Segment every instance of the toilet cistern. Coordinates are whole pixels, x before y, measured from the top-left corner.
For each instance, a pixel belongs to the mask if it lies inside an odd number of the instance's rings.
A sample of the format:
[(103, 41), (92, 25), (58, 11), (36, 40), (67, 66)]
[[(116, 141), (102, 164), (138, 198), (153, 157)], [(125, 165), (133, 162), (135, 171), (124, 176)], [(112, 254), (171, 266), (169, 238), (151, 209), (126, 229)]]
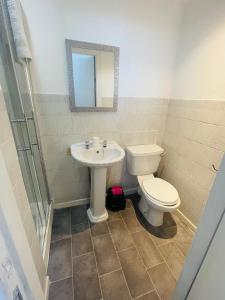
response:
[(90, 203), (90, 207), (87, 212), (88, 215), (91, 222), (95, 223), (103, 221), (108, 218), (108, 214), (105, 205), (106, 185), (106, 181), (107, 167), (116, 163), (124, 159), (125, 153), (123, 149), (114, 141), (106, 141), (102, 142), (99, 138), (94, 139), (90, 142), (84, 142), (78, 143), (71, 145), (71, 154), (74, 159), (83, 165), (91, 168), (91, 180)]

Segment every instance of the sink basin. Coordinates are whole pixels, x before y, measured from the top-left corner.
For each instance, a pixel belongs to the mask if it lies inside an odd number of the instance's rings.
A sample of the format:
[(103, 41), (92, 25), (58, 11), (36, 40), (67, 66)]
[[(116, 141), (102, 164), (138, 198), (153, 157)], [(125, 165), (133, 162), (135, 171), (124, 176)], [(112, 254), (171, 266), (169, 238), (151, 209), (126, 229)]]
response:
[(71, 145), (71, 154), (73, 158), (82, 164), (87, 166), (90, 167), (106, 167), (111, 165), (120, 161), (124, 158), (125, 154), (124, 150), (116, 143), (114, 142), (109, 142), (106, 148), (100, 147), (101, 148), (96, 148), (90, 147), (90, 149), (86, 149), (85, 147), (85, 143), (78, 143)]
[(85, 143), (78, 143), (71, 145), (71, 154), (74, 159), (83, 165), (91, 168), (91, 180), (90, 203), (90, 207), (87, 211), (88, 216), (91, 222), (94, 223), (105, 221), (108, 217), (108, 213), (105, 207), (106, 183), (107, 167), (108, 167), (124, 159), (125, 154), (124, 150), (115, 142), (108, 142), (106, 147), (102, 147), (102, 145), (95, 147), (91, 146), (88, 150), (85, 146)]

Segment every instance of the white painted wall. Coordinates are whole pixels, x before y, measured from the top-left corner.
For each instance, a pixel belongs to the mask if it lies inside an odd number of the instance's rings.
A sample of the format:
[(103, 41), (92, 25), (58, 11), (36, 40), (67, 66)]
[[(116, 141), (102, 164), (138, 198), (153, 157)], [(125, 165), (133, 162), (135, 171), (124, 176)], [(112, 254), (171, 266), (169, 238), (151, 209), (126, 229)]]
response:
[(190, 0), (185, 3), (183, 21), (181, 27), (179, 45), (177, 52), (177, 58), (175, 66), (176, 69), (172, 94), (172, 98), (182, 99), (213, 100), (225, 100), (225, 15), (225, 1), (221, 0)]
[(119, 97), (166, 97), (170, 96), (173, 67), (182, 6), (182, 0), (143, 0), (139, 1), (133, 0), (116, 0), (112, 1), (98, 0), (94, 1), (86, 0), (69, 0), (65, 1), (57, 0), (21, 0), (30, 32), (33, 57), (33, 66), (35, 78), (35, 92), (45, 94), (68, 94), (65, 46), (65, 38), (106, 44), (120, 47), (120, 74)]

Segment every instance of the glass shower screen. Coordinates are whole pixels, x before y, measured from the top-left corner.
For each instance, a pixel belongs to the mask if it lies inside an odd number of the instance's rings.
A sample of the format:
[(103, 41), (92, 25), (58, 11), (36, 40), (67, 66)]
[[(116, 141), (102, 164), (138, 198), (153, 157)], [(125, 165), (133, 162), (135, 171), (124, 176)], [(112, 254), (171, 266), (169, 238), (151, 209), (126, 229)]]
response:
[(40, 148), (32, 98), (31, 88), (25, 66), (17, 62), (14, 47), (14, 43), (7, 16), (7, 11), (1, 1), (0, 10), (0, 84), (2, 88), (11, 125), (17, 150), (20, 166), (32, 214), (40, 244), (41, 249), (43, 249), (47, 224), (49, 215), (49, 203), (50, 205), (47, 183), (43, 166), (42, 155)]

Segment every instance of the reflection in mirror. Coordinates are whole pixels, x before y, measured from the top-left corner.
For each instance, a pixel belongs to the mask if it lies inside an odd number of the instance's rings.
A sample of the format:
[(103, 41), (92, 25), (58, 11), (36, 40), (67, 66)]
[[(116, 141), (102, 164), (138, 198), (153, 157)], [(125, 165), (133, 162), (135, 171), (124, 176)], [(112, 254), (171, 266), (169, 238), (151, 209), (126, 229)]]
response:
[(117, 111), (118, 80), (118, 70), (119, 48), (110, 46), (67, 40), (66, 41), (69, 76), (70, 94), (70, 103), (72, 111)]

